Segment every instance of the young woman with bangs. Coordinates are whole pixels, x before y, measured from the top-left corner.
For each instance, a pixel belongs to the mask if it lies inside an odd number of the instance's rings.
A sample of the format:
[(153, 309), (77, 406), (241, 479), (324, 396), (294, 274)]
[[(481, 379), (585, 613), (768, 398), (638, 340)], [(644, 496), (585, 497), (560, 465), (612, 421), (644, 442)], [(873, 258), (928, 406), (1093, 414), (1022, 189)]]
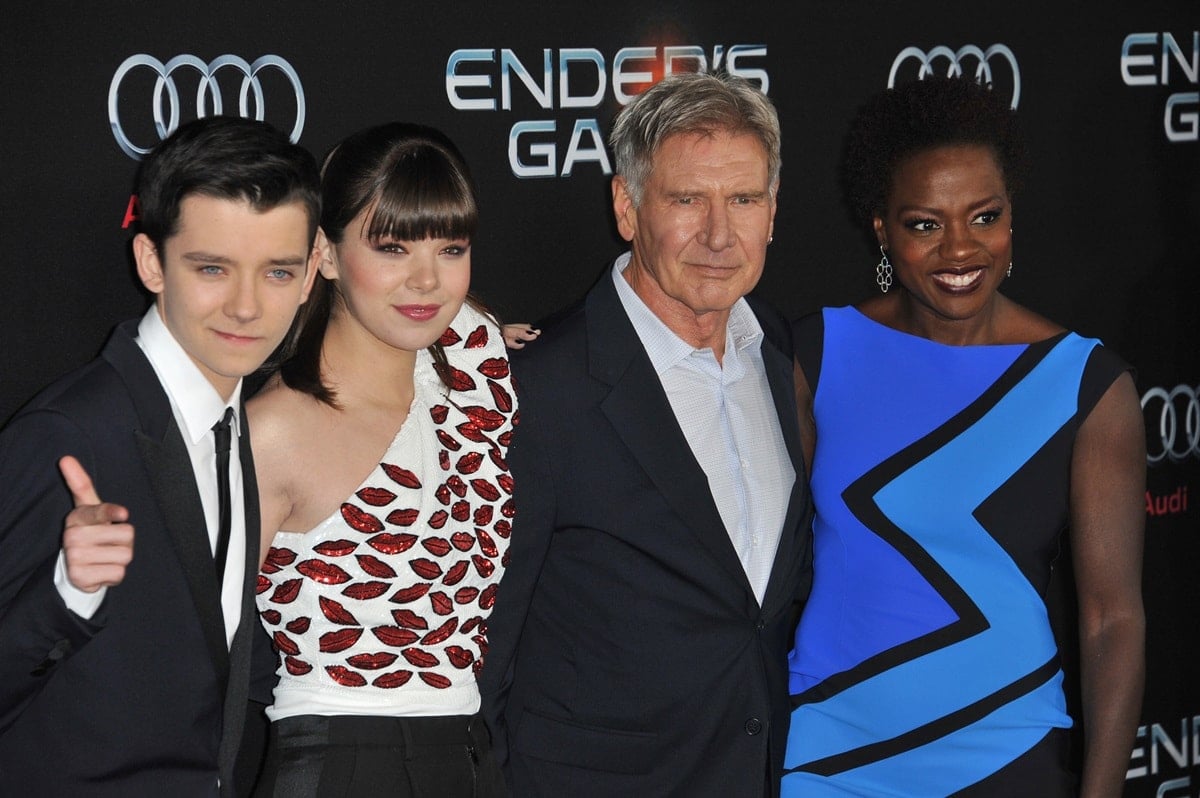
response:
[(262, 508), (263, 562), (257, 598), (261, 619), (279, 655), (267, 759), (257, 795), (503, 796), (503, 780), (492, 758), (475, 679), (486, 651), (486, 624), (507, 552), (512, 485), (504, 458), (516, 411), (501, 327), (468, 294), (478, 202), (464, 160), (446, 136), (428, 127), (394, 122), (357, 133), (336, 146), (323, 165), (318, 281), (280, 370), (249, 405)]

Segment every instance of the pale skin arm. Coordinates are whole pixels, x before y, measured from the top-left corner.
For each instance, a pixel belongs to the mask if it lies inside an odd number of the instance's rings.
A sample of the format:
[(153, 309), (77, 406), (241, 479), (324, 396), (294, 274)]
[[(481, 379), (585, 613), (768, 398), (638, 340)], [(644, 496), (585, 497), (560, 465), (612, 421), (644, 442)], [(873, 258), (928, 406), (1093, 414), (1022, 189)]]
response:
[(286, 519), (290, 514), (291, 503), (283, 501), (279, 492), (267, 493), (267, 487), (259, 481), (261, 530), (260, 535), (260, 550), (259, 565), (260, 569), (272, 545), (277, 532), (281, 529)]
[(535, 340), (540, 334), (542, 330), (534, 328), (531, 324), (526, 323), (516, 323), (512, 324), (505, 324), (502, 328), (503, 334), (507, 348), (512, 349), (522, 349), (527, 342)]
[(86, 470), (73, 456), (65, 456), (58, 461), (59, 469), (72, 495), (74, 508), (65, 518), (62, 540), (68, 579), (75, 588), (88, 593), (93, 593), (102, 587), (111, 587), (121, 583), (133, 556), (134, 528), (128, 521), (128, 510), (123, 506), (101, 501)]
[(1144, 522), (1145, 444), (1140, 403), (1131, 377), (1126, 373), (1109, 388), (1081, 427), (1073, 450), (1070, 499), (1072, 552), (1078, 597), (1082, 702), (1085, 748), (1080, 795), (1084, 798), (1116, 798), (1121, 795), (1142, 701), (1145, 674), (1144, 651), (1145, 624), (1141, 587)]
[(294, 459), (288, 456), (291, 448), (285, 439), (280, 438), (282, 430), (271, 418), (271, 412), (259, 397), (247, 403), (247, 416), (252, 430), (251, 445), (256, 468), (256, 478), (258, 483), (261, 527), (260, 532), (260, 569), (277, 533), (289, 518), (293, 508), (289, 490), (289, 465)]

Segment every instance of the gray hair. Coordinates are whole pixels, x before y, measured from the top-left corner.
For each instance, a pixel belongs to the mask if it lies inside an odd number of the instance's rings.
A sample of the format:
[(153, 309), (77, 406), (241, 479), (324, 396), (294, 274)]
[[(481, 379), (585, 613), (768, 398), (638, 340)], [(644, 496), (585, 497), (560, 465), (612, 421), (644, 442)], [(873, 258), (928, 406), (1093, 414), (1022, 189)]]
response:
[(616, 172), (625, 179), (627, 191), (635, 206), (640, 206), (644, 184), (653, 167), (653, 157), (662, 143), (672, 135), (695, 133), (710, 135), (721, 132), (753, 134), (762, 144), (767, 155), (769, 184), (772, 192), (781, 172), (780, 127), (777, 114), (770, 100), (743, 78), (724, 74), (694, 73), (688, 72), (668, 75), (635, 98), (616, 118), (609, 140), (615, 158)]

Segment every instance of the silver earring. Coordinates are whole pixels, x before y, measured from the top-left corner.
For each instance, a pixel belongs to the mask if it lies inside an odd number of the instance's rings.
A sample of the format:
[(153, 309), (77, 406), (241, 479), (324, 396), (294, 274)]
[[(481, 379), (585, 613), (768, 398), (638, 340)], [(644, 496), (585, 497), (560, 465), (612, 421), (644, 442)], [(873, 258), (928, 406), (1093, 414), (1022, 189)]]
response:
[(882, 245), (881, 244), (880, 249), (882, 257), (876, 268), (876, 281), (882, 293), (886, 294), (892, 285), (893, 279), (893, 268)]
[(773, 241), (773, 235), (771, 235), (768, 237), (767, 244), (770, 245)]
[[(1012, 270), (1013, 264), (1011, 259), (1006, 272), (1006, 277), (1012, 277)], [(1014, 228), (1010, 227), (1010, 237), (1013, 233), (1013, 229)]]

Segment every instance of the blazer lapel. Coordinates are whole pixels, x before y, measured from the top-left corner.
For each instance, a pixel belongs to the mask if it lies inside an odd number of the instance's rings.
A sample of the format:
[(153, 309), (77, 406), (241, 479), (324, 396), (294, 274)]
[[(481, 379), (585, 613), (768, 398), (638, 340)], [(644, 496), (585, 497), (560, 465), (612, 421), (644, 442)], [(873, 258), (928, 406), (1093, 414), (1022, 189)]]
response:
[(261, 524), (256, 476), (252, 455), (249, 428), (244, 407), (241, 411), (241, 428), (243, 432), (239, 440), (244, 496), (246, 535), (246, 576), (242, 623), (246, 622), (248, 612), (251, 619), (257, 621), (254, 587), (257, 574), (260, 555)]
[(246, 526), (246, 556), (240, 622), (230, 650), (229, 685), (224, 706), (223, 731), (218, 760), (223, 785), (234, 786), (234, 770), (240, 745), (248, 703), (253, 638), (258, 626), (255, 597), (255, 590), (260, 548), (260, 518), (256, 478), (251, 452), (249, 429), (244, 408), (241, 413), (241, 434), (239, 441), (243, 483)]
[(678, 423), (658, 377), (620, 301), (610, 276), (607, 272), (588, 296), (586, 305), (590, 367), (593, 376), (611, 385), (613, 390), (600, 405), (623, 442), (638, 461), (672, 509), (710, 554), (752, 598), (752, 590), (708, 487), (707, 477), (695, 458)]
[(228, 679), (229, 657), (217, 583), (205, 518), (189, 455), (170, 408), (169, 400), (152, 367), (135, 340), (138, 321), (134, 319), (119, 326), (102, 353), (121, 376), (137, 409), (141, 428), (136, 433), (137, 444), (154, 494), (185, 575), (214, 669), (223, 693)]
[(764, 330), (762, 356), (785, 444), (796, 474), (796, 480), (791, 493), (777, 552), (764, 598), (764, 610), (769, 609), (778, 599), (788, 603), (795, 597), (787, 592), (780, 592), (789, 582), (788, 576), (796, 566), (795, 559), (805, 555), (808, 532), (806, 522), (809, 509), (809, 494), (798, 424), (798, 413), (796, 405), (792, 358), (779, 349), (767, 333), (768, 323), (758, 314)]
[(172, 417), (163, 439), (156, 440), (143, 433), (138, 433), (138, 446), (167, 529), (182, 565), (215, 670), (223, 693), (228, 679), (229, 657), (212, 552), (200, 497), (188, 453), (181, 435)]

